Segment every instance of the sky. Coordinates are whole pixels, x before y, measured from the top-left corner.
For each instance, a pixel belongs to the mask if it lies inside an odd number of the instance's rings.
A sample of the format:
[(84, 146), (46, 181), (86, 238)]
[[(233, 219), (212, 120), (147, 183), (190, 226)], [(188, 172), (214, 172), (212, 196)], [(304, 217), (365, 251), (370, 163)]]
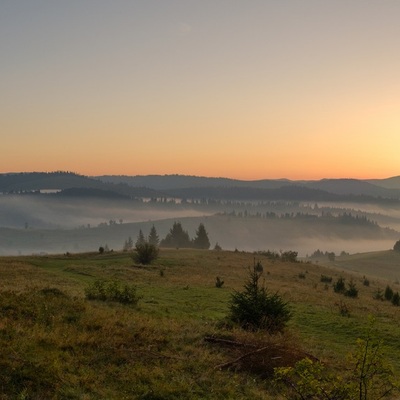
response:
[(400, 175), (400, 1), (395, 0), (125, 0), (1, 0), (0, 6), (0, 136), (3, 150), (0, 159), (0, 173), (31, 171), (71, 171), (87, 175), (119, 175), (178, 174), (247, 179), (385, 178)]

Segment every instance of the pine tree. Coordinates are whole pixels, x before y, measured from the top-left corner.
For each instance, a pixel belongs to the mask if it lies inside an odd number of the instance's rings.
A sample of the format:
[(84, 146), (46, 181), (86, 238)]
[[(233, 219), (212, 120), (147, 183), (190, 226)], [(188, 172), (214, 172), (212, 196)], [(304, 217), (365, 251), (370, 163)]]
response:
[(173, 226), (170, 231), (166, 236), (160, 243), (161, 247), (184, 248), (191, 247), (191, 241), (189, 237), (188, 232), (183, 230), (181, 223), (177, 222), (174, 222)]
[(133, 248), (133, 241), (131, 237), (129, 235), (129, 238), (124, 242), (123, 251), (131, 251)]
[(234, 292), (231, 298), (230, 307), (230, 319), (238, 324), (243, 328), (247, 330), (255, 330), (264, 329), (271, 333), (282, 331), (291, 317), (291, 313), (288, 305), (278, 293), (270, 294), (267, 290), (265, 286), (260, 284), (260, 279), (263, 273), (263, 267), (260, 262), (254, 263), (253, 268), (249, 268), (249, 277), (245, 284), (243, 292)]
[(157, 247), (158, 247), (159, 243), (159, 239), (155, 226), (153, 225), (150, 231), (148, 238), (148, 243), (153, 245)]
[(209, 240), (208, 235), (204, 226), (204, 224), (200, 223), (200, 224), (197, 231), (196, 232), (196, 236), (194, 240), (193, 239), (193, 244), (195, 248), (204, 249), (209, 249), (210, 245), (210, 241)]
[(140, 228), (139, 232), (135, 245), (135, 246), (142, 245), (146, 242), (144, 235), (141, 229)]

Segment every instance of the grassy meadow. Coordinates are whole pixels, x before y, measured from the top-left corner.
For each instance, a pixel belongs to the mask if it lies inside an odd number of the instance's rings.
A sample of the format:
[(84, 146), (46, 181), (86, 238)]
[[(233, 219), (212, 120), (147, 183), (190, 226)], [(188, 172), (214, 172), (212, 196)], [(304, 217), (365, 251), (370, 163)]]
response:
[[(374, 316), (378, 335), (384, 340), (386, 357), (393, 367), (396, 376), (400, 376), (400, 328), (399, 308), (386, 301), (374, 299), (376, 292), (390, 285), (394, 291), (400, 291), (400, 285), (393, 280), (380, 280), (357, 265), (358, 272), (342, 268), (340, 263), (331, 267), (305, 262), (291, 263), (269, 260), (265, 256), (244, 252), (212, 251), (181, 249), (161, 249), (158, 259), (150, 266), (136, 265), (128, 253), (116, 252), (104, 254), (93, 253), (44, 256), (0, 257), (0, 384), (0, 399), (283, 399), (271, 381), (274, 367), (291, 365), (306, 356), (319, 359), (332, 371), (348, 370), (347, 356), (367, 328), (369, 315)], [(270, 335), (264, 332), (245, 332), (227, 321), (230, 297), (234, 290), (241, 290), (255, 259), (264, 266), (265, 284), (270, 292), (278, 292), (290, 305), (292, 317), (284, 334)], [(98, 279), (136, 286), (140, 300), (136, 306), (85, 299), (85, 289)], [(331, 285), (341, 276), (355, 282), (359, 298), (350, 298), (334, 292)], [(398, 258), (393, 258), (385, 267), (394, 271), (398, 265)], [(248, 357), (242, 357), (258, 348), (265, 348), (262, 353)], [(225, 282), (220, 289), (215, 284), (217, 275)], [(321, 275), (332, 278), (332, 283), (321, 282)]]

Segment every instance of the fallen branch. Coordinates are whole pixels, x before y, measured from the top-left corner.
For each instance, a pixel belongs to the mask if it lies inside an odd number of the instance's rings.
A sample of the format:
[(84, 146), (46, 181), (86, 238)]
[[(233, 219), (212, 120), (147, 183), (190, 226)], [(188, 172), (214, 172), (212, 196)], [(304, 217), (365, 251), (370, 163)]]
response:
[(220, 369), (227, 368), (248, 357), (262, 352), (270, 348), (270, 346), (266, 346), (266, 347), (261, 348), (254, 351), (249, 352), (239, 357), (234, 360), (216, 366), (215, 369)]
[(244, 343), (231, 340), (224, 339), (212, 337), (206, 337), (205, 336), (204, 341), (212, 343), (220, 343), (225, 344), (230, 346), (243, 347), (247, 346), (248, 347), (256, 347), (255, 345), (249, 344)]

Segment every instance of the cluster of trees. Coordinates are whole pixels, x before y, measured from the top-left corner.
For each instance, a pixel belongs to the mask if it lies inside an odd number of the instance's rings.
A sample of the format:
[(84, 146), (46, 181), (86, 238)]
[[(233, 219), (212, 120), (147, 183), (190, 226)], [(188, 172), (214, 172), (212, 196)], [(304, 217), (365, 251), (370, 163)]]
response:
[(289, 250), (290, 251), (281, 251), (279, 252), (267, 250), (268, 251), (259, 251), (255, 254), (259, 254), (264, 256), (271, 260), (281, 261), (286, 262), (297, 262), (298, 260), (297, 261), (298, 252)]
[(175, 222), (169, 232), (163, 240), (161, 240), (160, 245), (161, 247), (178, 248), (187, 248), (210, 249), (210, 243), (207, 232), (205, 228), (204, 224), (201, 223), (196, 231), (196, 235), (194, 239), (190, 239), (188, 232), (184, 230), (180, 222)]
[(378, 225), (377, 222), (373, 221), (362, 215), (346, 213), (335, 215), (329, 212), (322, 211), (321, 216), (314, 213), (292, 212), (277, 213), (273, 211), (251, 213), (246, 210), (242, 211), (234, 211), (218, 213), (218, 215), (222, 215), (241, 218), (255, 218), (274, 219), (297, 220), (329, 220), (343, 224), (358, 226), (367, 226), (374, 227)]
[(173, 226), (167, 234), (165, 238), (160, 241), (157, 231), (153, 224), (147, 239), (140, 228), (135, 244), (131, 236), (123, 243), (123, 251), (130, 251), (134, 249), (134, 247), (147, 243), (156, 247), (179, 248), (187, 248), (210, 249), (210, 241), (206, 230), (204, 224), (200, 223), (198, 228), (196, 231), (196, 235), (192, 240), (189, 236), (188, 232), (184, 230), (180, 222), (174, 222)]
[(326, 257), (330, 260), (328, 261), (335, 261), (335, 258), (336, 256), (334, 252), (330, 252), (326, 251), (324, 252), (318, 249), (312, 253), (310, 257), (311, 258), (321, 258)]
[(123, 251), (129, 251), (133, 250), (134, 246), (136, 247), (143, 244), (147, 243), (156, 247), (160, 246), (159, 245), (159, 237), (156, 229), (154, 225), (153, 225), (147, 238), (144, 235), (142, 230), (140, 228), (139, 233), (136, 242), (134, 243), (132, 238), (130, 237), (126, 240), (125, 241), (123, 247)]

